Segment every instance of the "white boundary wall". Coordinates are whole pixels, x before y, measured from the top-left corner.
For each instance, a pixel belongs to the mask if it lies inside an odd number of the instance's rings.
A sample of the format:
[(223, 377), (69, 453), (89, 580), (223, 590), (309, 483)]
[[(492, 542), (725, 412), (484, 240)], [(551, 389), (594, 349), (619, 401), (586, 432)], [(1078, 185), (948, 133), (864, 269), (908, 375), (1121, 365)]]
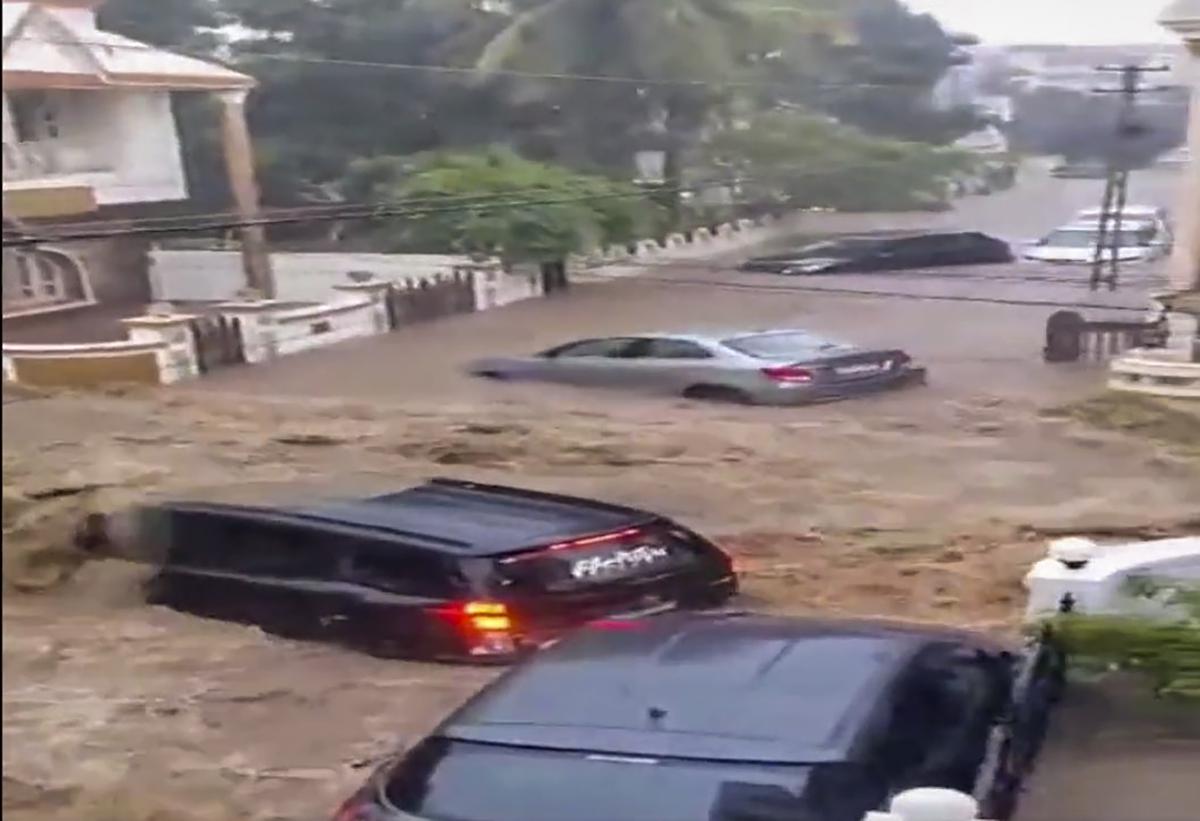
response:
[[(325, 302), (337, 295), (333, 287), (348, 282), (347, 274), (352, 271), (368, 271), (376, 280), (395, 281), (444, 278), (451, 276), (454, 266), (467, 264), (471, 261), (465, 256), (355, 253), (308, 253), (272, 252), (271, 257), (277, 288), (276, 299), (289, 302)], [(241, 255), (239, 251), (201, 250), (168, 250), (156, 249), (151, 251), (150, 287), (155, 300), (167, 302), (216, 302), (233, 300), (245, 286)]]
[[(370, 272), (372, 281), (404, 284), (421, 280), (435, 281), (450, 278), (458, 265), (476, 269), (475, 282), (476, 310), (485, 310), (542, 295), (537, 272), (518, 270), (508, 274), (493, 264), (481, 265), (464, 256), (438, 255), (351, 253), (299, 253), (283, 252), (271, 254), (279, 302), (327, 303), (338, 298), (339, 287), (349, 282), (349, 272)], [(150, 281), (154, 300), (162, 302), (223, 302), (236, 300), (245, 283), (241, 256), (238, 251), (206, 250), (156, 250), (151, 251)]]
[(1063, 539), (1050, 543), (1047, 557), (1035, 564), (1024, 580), (1029, 596), (1026, 615), (1031, 620), (1054, 614), (1065, 596), (1070, 595), (1075, 612), (1090, 614), (1137, 615), (1168, 618), (1183, 615), (1159, 601), (1126, 595), (1126, 584), (1132, 578), (1145, 578), (1168, 584), (1174, 581), (1200, 585), (1200, 535), (1152, 541), (1102, 545), (1086, 539)]

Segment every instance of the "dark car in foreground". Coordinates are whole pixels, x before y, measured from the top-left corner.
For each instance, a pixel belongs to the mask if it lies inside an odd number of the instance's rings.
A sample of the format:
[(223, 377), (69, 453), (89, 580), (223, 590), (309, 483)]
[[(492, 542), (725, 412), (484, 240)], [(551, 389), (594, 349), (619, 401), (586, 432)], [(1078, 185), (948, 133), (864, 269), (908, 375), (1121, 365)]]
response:
[(859, 821), (899, 792), (918, 786), (944, 787), (975, 795), (988, 819), (1009, 819), (1023, 779), (1032, 767), (1062, 675), (1063, 659), (1049, 642), (1014, 648), (962, 632), (870, 621), (797, 620), (729, 613), (669, 616), (593, 626), (561, 641), (489, 685), (407, 753), (383, 764), (337, 813), (336, 821)]
[(977, 232), (950, 232), (907, 235), (868, 235), (836, 238), (810, 244), (788, 251), (752, 258), (739, 266), (742, 271), (797, 275), (868, 272), (949, 266), (993, 264), (1012, 262), (1015, 258), (1010, 246), (1002, 240)]
[(737, 582), (729, 557), (701, 536), (657, 514), (586, 499), (469, 482), (435, 480), (420, 486), (380, 497), (311, 506), (259, 507), (190, 502), (168, 503), (143, 511), (145, 537), (163, 547), (163, 563), (148, 588), (151, 601), (205, 616), (251, 623), (287, 637), (334, 640), (387, 655), (504, 661), (596, 618), (621, 618), (674, 609), (716, 607), (735, 593)]
[(482, 359), (469, 365), (469, 371), (475, 375), (498, 380), (533, 380), (585, 386), (636, 390), (700, 400), (763, 405), (798, 405), (923, 383), (927, 372), (900, 349), (864, 349), (795, 329), (719, 333), (654, 334), (580, 340), (532, 356)]

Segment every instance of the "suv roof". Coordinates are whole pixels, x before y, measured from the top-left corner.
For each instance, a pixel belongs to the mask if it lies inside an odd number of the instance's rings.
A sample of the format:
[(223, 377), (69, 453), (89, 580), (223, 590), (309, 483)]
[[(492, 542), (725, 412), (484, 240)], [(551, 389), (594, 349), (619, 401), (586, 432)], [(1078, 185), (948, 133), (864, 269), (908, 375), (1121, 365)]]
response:
[(441, 727), (440, 735), (464, 740), (637, 755), (809, 764), (852, 760), (858, 738), (888, 688), (917, 652), (939, 639), (983, 648), (991, 646), (988, 640), (954, 631), (870, 621), (801, 620), (734, 614), (701, 616), (670, 616), (619, 625), (621, 629), (589, 629), (549, 649), (486, 690)]
[(659, 518), (648, 512), (586, 499), (516, 488), (436, 478), (425, 484), (395, 493), (358, 500), (299, 507), (259, 507), (213, 504), (176, 504), (171, 507), (268, 519), (299, 525), (349, 528), (423, 547), (465, 555), (490, 556), (644, 524)]

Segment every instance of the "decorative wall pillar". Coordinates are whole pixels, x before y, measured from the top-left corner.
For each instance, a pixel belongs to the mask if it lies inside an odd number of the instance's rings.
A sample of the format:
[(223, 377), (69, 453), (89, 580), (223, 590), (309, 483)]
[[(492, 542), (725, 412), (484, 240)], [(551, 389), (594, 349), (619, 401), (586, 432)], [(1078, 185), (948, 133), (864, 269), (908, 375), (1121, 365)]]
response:
[(189, 314), (161, 313), (152, 313), (142, 316), (120, 320), (126, 329), (130, 342), (162, 345), (156, 352), (161, 384), (169, 384), (199, 376), (199, 372), (196, 349), (189, 325), (197, 316)]
[(356, 296), (367, 296), (372, 303), (371, 316), (372, 327), (375, 333), (383, 333), (389, 330), (389, 322), (387, 302), (387, 295), (391, 288), (391, 283), (385, 280), (370, 280), (362, 282), (355, 282), (333, 285), (334, 290), (343, 293)]
[[(245, 115), (245, 102), (249, 91), (245, 89), (217, 91), (214, 96), (220, 102), (223, 149), (229, 181), (239, 219), (248, 220), (260, 216), (259, 189), (256, 181), (253, 149)], [(276, 291), (264, 229), (260, 226), (248, 226), (240, 229), (242, 257), (247, 286), (256, 290), (269, 299), (275, 298)]]

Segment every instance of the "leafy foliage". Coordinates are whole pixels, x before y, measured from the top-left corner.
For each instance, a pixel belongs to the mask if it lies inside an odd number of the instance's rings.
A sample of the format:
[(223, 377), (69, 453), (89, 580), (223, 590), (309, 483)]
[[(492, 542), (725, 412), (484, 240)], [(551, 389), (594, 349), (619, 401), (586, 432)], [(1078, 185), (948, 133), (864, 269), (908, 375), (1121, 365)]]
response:
[[(604, 243), (624, 242), (653, 229), (655, 209), (635, 186), (521, 158), (509, 149), (495, 148), (480, 152), (438, 152), (410, 158), (380, 157), (353, 164), (348, 178), (351, 194), (381, 201), (416, 199), (435, 213), (408, 218), (396, 229), (385, 229), (392, 250), (443, 250), (448, 248), (467, 253), (497, 254), (509, 261), (555, 261), (575, 252)], [(439, 201), (454, 202), (454, 208), (436, 214)], [(496, 207), (496, 203), (520, 203), (513, 207)]]
[(945, 195), (947, 181), (953, 174), (968, 170), (973, 161), (964, 153), (922, 144), (875, 137), (826, 117), (802, 111), (773, 111), (757, 116), (740, 128), (718, 133), (707, 145), (710, 161), (752, 181), (744, 186), (753, 198), (802, 206), (834, 207), (845, 210), (893, 210), (940, 202)]
[(197, 51), (210, 51), (218, 44), (218, 38), (214, 32), (225, 21), (216, 0), (155, 0), (153, 13), (149, 13), (145, 0), (108, 0), (98, 10), (98, 22), (102, 29), (116, 31), (137, 40), (155, 45)]
[(1055, 631), (1072, 657), (1091, 663), (1138, 670), (1148, 676), (1156, 693), (1200, 700), (1200, 587), (1175, 584), (1144, 578), (1130, 579), (1126, 592), (1130, 596), (1146, 599), (1153, 598), (1182, 610), (1183, 617), (1173, 621), (1118, 615), (1064, 615), (1055, 619)]
[[(663, 201), (673, 224), (681, 223), (678, 200), (668, 193), (682, 180), (713, 175), (702, 148), (706, 136), (726, 130), (739, 118), (800, 103), (815, 111), (827, 111), (872, 131), (934, 141), (953, 131), (922, 103), (928, 91), (952, 62), (953, 44), (932, 19), (911, 14), (898, 0), (511, 0), (512, 15), (475, 0), (162, 0), (151, 7), (137, 0), (109, 0), (101, 22), (114, 30), (164, 46), (212, 53), (217, 35), (238, 28), (220, 52), (260, 81), (249, 110), (265, 204), (277, 206), (328, 202), (332, 191), (354, 188), (366, 162), (433, 152), (460, 152), (503, 143), (531, 160), (624, 179), (633, 177), (635, 152), (656, 149), (666, 156)], [(856, 195), (866, 208), (913, 201), (913, 190), (927, 184), (926, 164), (944, 159), (912, 146), (869, 141), (865, 134), (852, 132), (865, 165), (858, 176), (826, 180), (812, 197), (840, 203), (883, 180), (885, 189), (873, 198)], [(177, 94), (194, 200), (215, 210), (228, 202), (215, 123), (203, 102)], [(512, 76), (487, 69), (646, 78), (648, 82), (581, 82)], [(394, 64), (463, 67), (482, 71), (457, 74), (390, 68)], [(625, 215), (620, 211), (601, 232), (615, 237)], [(566, 208), (533, 220), (550, 229)], [(810, 155), (790, 152), (785, 161), (794, 164)], [(565, 227), (549, 245), (564, 246)]]

